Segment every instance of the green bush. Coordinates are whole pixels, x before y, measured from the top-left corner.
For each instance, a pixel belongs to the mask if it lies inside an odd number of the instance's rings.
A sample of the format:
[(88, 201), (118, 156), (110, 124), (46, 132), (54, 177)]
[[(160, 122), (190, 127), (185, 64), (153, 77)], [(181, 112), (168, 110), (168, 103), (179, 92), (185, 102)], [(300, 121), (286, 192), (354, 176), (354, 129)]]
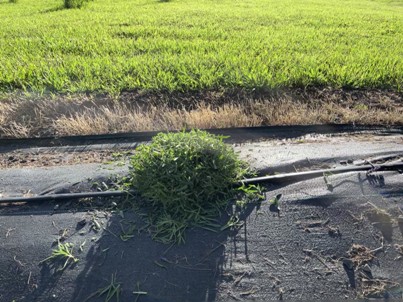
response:
[(17, 0), (9, 0), (9, 3), (17, 3), (19, 1)]
[(64, 0), (64, 7), (69, 9), (72, 8), (80, 8), (84, 6), (87, 2), (90, 2), (87, 0)]
[(140, 146), (135, 154), (131, 159), (131, 165), (130, 182), (143, 197), (146, 205), (151, 211), (156, 238), (166, 242), (174, 241), (178, 242), (183, 241), (183, 231), (190, 225), (208, 225), (234, 194), (234, 185), (248, 170), (246, 164), (239, 159), (231, 147), (225, 144), (222, 137), (218, 137), (203, 131), (193, 130), (189, 132), (159, 134), (153, 138), (151, 144)]

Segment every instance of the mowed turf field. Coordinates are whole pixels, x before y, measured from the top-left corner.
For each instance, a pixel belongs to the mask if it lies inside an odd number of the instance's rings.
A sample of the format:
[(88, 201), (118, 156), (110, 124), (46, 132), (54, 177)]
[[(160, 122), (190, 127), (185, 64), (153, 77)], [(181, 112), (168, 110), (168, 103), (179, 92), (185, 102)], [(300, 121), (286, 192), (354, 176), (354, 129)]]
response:
[(174, 0), (167, 2), (152, 0), (93, 0), (81, 9), (64, 9), (62, 0), (19, 0), (15, 3), (0, 0), (0, 92), (7, 93), (18, 91), (75, 93), (80, 92), (103, 92), (113, 94), (130, 90), (173, 91), (190, 91), (233, 88), (262, 89), (307, 87), (362, 88), (374, 88), (403, 91), (403, 1), (364, 0)]

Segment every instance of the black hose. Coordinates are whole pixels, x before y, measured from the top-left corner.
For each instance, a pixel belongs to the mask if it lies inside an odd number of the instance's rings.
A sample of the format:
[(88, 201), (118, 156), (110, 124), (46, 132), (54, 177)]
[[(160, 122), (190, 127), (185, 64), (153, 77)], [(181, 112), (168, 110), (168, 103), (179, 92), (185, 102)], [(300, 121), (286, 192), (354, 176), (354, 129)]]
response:
[(0, 203), (26, 202), (52, 201), (58, 200), (71, 199), (91, 198), (98, 197), (117, 197), (126, 196), (131, 193), (134, 193), (134, 191), (123, 191), (117, 190), (115, 191), (93, 192), (72, 193), (54, 194), (36, 196), (26, 197), (8, 197), (0, 199)]
[[(403, 162), (395, 163), (388, 164), (355, 166), (349, 167), (342, 167), (331, 169), (324, 169), (282, 174), (246, 179), (243, 180), (235, 185), (261, 183), (266, 182), (287, 183), (305, 180), (325, 175), (339, 174), (343, 173), (359, 171), (399, 171), (403, 169)], [(75, 199), (99, 197), (119, 197), (126, 196), (129, 194), (135, 194), (135, 191), (123, 191), (117, 190), (115, 191), (94, 192), (72, 193), (57, 194), (28, 197), (6, 197), (0, 199), (0, 203), (30, 202), (63, 200), (66, 199)]]
[(394, 170), (394, 171), (403, 169), (403, 163), (384, 164), (373, 166), (375, 165), (367, 165), (346, 167), (342, 167), (331, 169), (326, 169), (306, 171), (300, 172), (280, 174), (260, 177), (247, 179), (240, 181), (244, 184), (249, 184), (267, 182), (282, 182), (284, 183), (292, 181), (299, 181), (313, 178), (325, 175), (337, 174), (350, 172), (361, 171), (371, 171), (369, 170), (378, 171), (389, 171)]
[[(264, 139), (273, 138), (294, 138), (313, 133), (320, 134), (354, 133), (361, 132), (378, 132), (384, 134), (403, 134), (403, 126), (396, 126), (386, 127), (382, 125), (365, 125), (343, 124), (329, 124), (327, 125), (305, 125), (283, 126), (271, 126), (249, 127), (232, 128), (210, 129), (204, 129), (212, 134), (219, 135), (228, 136), (227, 142), (239, 142)], [(120, 133), (97, 135), (74, 136), (54, 137), (30, 138), (13, 139), (11, 138), (0, 138), (0, 147), (11, 149), (17, 148), (38, 147), (73, 146), (83, 145), (104, 144), (128, 142), (133, 143), (140, 143), (150, 141), (152, 137), (162, 131), (148, 131), (146, 132)]]

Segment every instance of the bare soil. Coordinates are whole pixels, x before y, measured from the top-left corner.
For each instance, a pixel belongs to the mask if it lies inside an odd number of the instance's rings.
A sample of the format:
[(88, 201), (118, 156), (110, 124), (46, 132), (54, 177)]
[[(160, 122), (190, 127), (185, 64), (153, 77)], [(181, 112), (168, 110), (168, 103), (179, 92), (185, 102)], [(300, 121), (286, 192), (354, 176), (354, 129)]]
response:
[(113, 161), (122, 160), (126, 159), (131, 153), (120, 153), (115, 150), (103, 150), (93, 151), (71, 152), (49, 151), (37, 151), (25, 152), (18, 150), (4, 153), (0, 153), (0, 168), (11, 168), (34, 167), (45, 167), (65, 165), (83, 164), (90, 163), (103, 163), (107, 164)]

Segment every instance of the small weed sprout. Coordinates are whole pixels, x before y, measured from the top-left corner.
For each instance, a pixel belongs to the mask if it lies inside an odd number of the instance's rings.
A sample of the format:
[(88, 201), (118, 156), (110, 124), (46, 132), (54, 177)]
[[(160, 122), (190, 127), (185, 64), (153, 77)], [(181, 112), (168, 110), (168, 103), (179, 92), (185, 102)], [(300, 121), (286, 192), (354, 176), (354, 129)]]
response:
[(276, 212), (280, 217), (280, 212), (281, 208), (279, 207), (279, 203), (282, 197), (282, 193), (278, 194), (273, 198), (268, 201), (269, 203), (269, 210), (272, 212)]
[(74, 245), (70, 243), (62, 243), (58, 242), (58, 244), (57, 248), (53, 250), (51, 256), (48, 257), (40, 262), (40, 264), (43, 263), (51, 261), (51, 262), (56, 263), (59, 261), (64, 261), (64, 263), (60, 270), (64, 270), (69, 264), (70, 263), (75, 263), (79, 261), (73, 254), (73, 247)]
[(269, 204), (274, 206), (277, 207), (279, 206), (279, 201), (281, 200), (282, 196), (281, 192), (280, 194), (278, 194), (273, 198), (269, 200)]
[(264, 200), (265, 197), (263, 193), (263, 188), (259, 185), (250, 184), (246, 185), (243, 182), (242, 184), (238, 189), (238, 191), (242, 194), (241, 198), (236, 201), (236, 205), (241, 209), (243, 209), (247, 204)]
[[(139, 192), (143, 199), (143, 204), (149, 214), (152, 227), (153, 238), (166, 243), (174, 242), (179, 243), (184, 243), (184, 231), (191, 226), (198, 226), (215, 228), (214, 219), (227, 204), (239, 191), (233, 185), (250, 172), (245, 162), (239, 160), (234, 150), (223, 142), (223, 137), (212, 135), (204, 131), (193, 130), (189, 132), (169, 133), (161, 133), (154, 137), (151, 144), (140, 146), (131, 160), (130, 184)], [(245, 193), (250, 193), (254, 190), (260, 191), (256, 188), (245, 188)]]

